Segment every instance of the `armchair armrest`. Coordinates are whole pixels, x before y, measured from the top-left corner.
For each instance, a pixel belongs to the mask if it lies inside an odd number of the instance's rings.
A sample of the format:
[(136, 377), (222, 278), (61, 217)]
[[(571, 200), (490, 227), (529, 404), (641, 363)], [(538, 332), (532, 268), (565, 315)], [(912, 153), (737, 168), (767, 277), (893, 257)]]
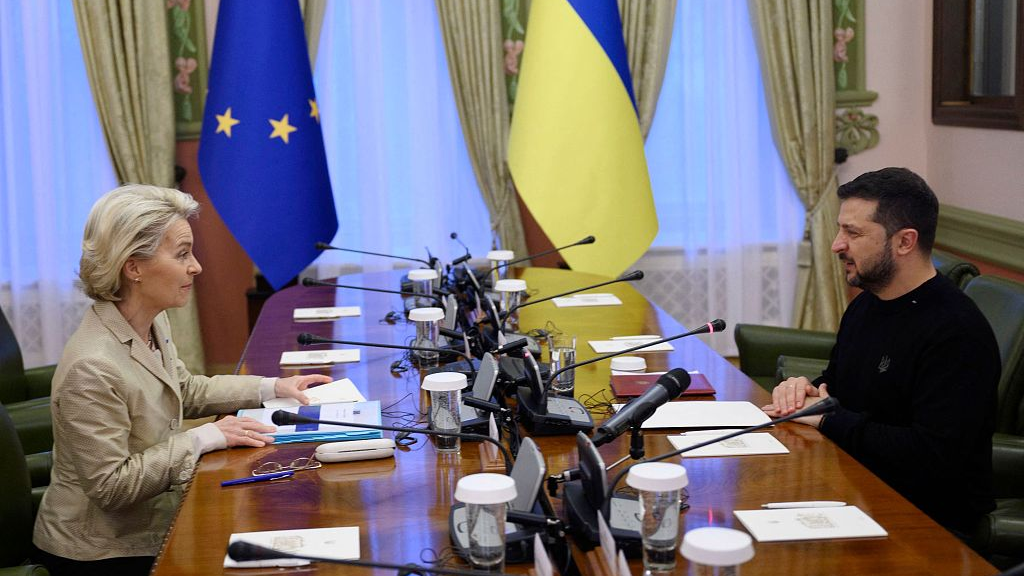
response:
[(26, 389), (27, 395), (26, 399), (31, 399), (51, 396), (51, 385), (56, 365), (48, 365), (25, 370)]
[(792, 377), (798, 377), (803, 376), (813, 380), (822, 374), (828, 363), (828, 359), (816, 358), (809, 358), (794, 356), (783, 355), (778, 357), (776, 376), (776, 380), (780, 382)]
[(993, 490), (995, 498), (1015, 498), (1024, 499), (1024, 436), (996, 433), (993, 437)]
[(799, 357), (828, 359), (835, 342), (834, 333), (748, 324), (737, 324), (733, 334), (738, 348), (741, 371), (765, 386), (762, 381), (769, 382), (769, 387), (776, 376), (779, 356), (795, 356)]
[(52, 456), (52, 451), (28, 454), (25, 457), (29, 473), (32, 487), (44, 487), (49, 485), (51, 477), (50, 475), (53, 463)]

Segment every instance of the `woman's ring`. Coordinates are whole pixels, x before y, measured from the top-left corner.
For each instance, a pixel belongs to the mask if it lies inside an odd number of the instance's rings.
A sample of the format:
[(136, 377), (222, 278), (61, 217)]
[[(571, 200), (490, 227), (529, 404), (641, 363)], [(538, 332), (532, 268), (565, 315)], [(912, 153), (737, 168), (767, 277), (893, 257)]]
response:
[(249, 430), (245, 430), (245, 436), (248, 438), (252, 437), (251, 436), (251, 431)]

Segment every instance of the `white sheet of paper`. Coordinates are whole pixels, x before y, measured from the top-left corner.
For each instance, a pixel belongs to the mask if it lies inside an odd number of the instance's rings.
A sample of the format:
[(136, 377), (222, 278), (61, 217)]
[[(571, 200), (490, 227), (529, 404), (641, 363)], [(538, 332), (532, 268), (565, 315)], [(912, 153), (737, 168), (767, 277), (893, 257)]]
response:
[(293, 309), (293, 321), (308, 321), (331, 320), (346, 317), (357, 317), (361, 315), (360, 307), (356, 306), (344, 306), (340, 307), (299, 308)]
[(856, 506), (846, 506), (827, 508), (803, 508), (760, 510), (738, 510), (733, 512), (757, 541), (762, 542), (875, 537), (884, 537), (888, 535), (886, 530)]
[(279, 364), (282, 366), (310, 366), (327, 365), (351, 362), (358, 362), (360, 359), (360, 351), (357, 349), (335, 349), (333, 350), (305, 351), (289, 351), (283, 352)]
[(554, 571), (552, 562), (541, 540), (539, 533), (535, 533), (533, 545), (534, 551), (534, 571), (537, 576), (554, 576)]
[[(709, 457), (769, 454), (784, 454), (789, 453), (788, 449), (772, 435), (768, 433), (750, 433), (712, 444), (684, 453), (680, 457)], [(694, 445), (735, 432), (735, 430), (709, 430), (705, 431), (695, 431), (668, 437), (675, 449), (680, 449)]]
[(610, 569), (616, 567), (616, 546), (615, 541), (605, 520), (602, 513), (598, 513), (599, 537), (599, 541), (607, 564)]
[[(293, 554), (307, 554), (313, 556), (336, 559), (356, 559), (360, 558), (359, 527), (336, 527), (334, 528), (321, 528), (238, 533), (230, 535), (229, 544), (239, 540)], [(272, 567), (281, 566), (299, 566), (309, 564), (307, 560), (284, 559), (237, 562), (225, 555), (224, 568)]]
[(489, 413), (488, 432), (489, 436), (496, 441), (500, 441), (498, 429), (493, 413)]
[[(657, 408), (652, 416), (644, 422), (641, 428), (646, 429), (671, 428), (705, 428), (728, 427), (742, 428), (770, 422), (770, 418), (758, 407), (748, 401), (680, 401), (669, 402)], [(617, 411), (625, 404), (613, 404), (613, 409)]]
[(555, 298), (552, 301), (556, 307), (578, 307), (601, 306), (613, 306), (622, 305), (622, 301), (618, 297), (613, 294), (605, 293), (593, 293), (589, 294), (578, 294), (567, 297)]
[[(308, 388), (305, 392), (310, 401), (310, 405), (317, 405), (342, 402), (365, 402), (366, 398), (362, 395), (349, 378), (344, 378), (330, 383)], [(293, 398), (273, 398), (262, 403), (265, 408), (281, 408), (299, 406), (300, 402)]]
[(629, 567), (624, 551), (620, 550), (618, 556), (617, 576), (632, 576)]
[[(644, 343), (660, 339), (660, 335), (652, 338), (638, 338), (632, 339), (622, 338), (607, 340), (596, 340), (587, 342), (596, 353), (602, 354), (622, 351)], [(674, 349), (671, 343), (665, 342), (637, 350), (636, 353), (659, 352), (673, 351)]]

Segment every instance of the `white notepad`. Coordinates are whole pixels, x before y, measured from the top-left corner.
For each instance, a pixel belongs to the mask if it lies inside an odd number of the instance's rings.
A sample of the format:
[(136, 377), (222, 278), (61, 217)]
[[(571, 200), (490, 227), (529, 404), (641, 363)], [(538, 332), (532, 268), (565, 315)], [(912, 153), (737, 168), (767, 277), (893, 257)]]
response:
[(356, 306), (345, 306), (341, 307), (298, 308), (293, 310), (293, 321), (308, 321), (331, 320), (343, 317), (357, 317), (361, 315), (360, 307)]
[(335, 349), (333, 350), (307, 351), (287, 351), (282, 353), (280, 361), (280, 366), (310, 366), (327, 365), (351, 362), (358, 362), (360, 358), (360, 351), (357, 349)]
[[(360, 559), (359, 527), (336, 527), (239, 533), (231, 534), (229, 544), (238, 541), (242, 541), (293, 554), (306, 555), (343, 560)], [(237, 562), (225, 555), (224, 568), (248, 568), (288, 566), (301, 566), (309, 564), (308, 560), (288, 559), (278, 559)]]
[(589, 294), (578, 294), (568, 297), (554, 298), (552, 301), (556, 307), (577, 307), (600, 306), (613, 306), (622, 305), (622, 301), (618, 297), (613, 294), (605, 293), (593, 293)]
[[(305, 392), (310, 405), (320, 405), (329, 403), (350, 402), (365, 402), (366, 398), (359, 391), (348, 377), (330, 383), (308, 388)], [(285, 397), (269, 399), (263, 403), (263, 407), (277, 409), (301, 405), (297, 399)]]
[[(789, 453), (788, 449), (772, 435), (767, 433), (752, 433), (735, 437), (721, 442), (717, 442), (679, 455), (684, 458), (691, 457), (715, 457)], [(676, 450), (694, 445), (735, 432), (737, 430), (704, 430), (687, 432), (680, 435), (667, 437)]]
[(827, 508), (802, 508), (759, 510), (738, 510), (733, 513), (758, 542), (835, 539), (848, 538), (883, 537), (888, 535), (886, 530), (856, 506), (844, 506)]
[[(677, 402), (669, 402), (657, 408), (653, 415), (640, 426), (644, 429), (669, 428), (717, 428), (726, 427), (743, 428), (769, 422), (771, 420), (761, 409), (749, 402), (743, 401), (681, 401)], [(613, 409), (617, 411), (625, 404), (613, 404)]]
[[(599, 354), (618, 352), (649, 342), (661, 339), (661, 336), (645, 336), (643, 337), (619, 337), (608, 340), (596, 340), (588, 342), (594, 351)], [(637, 350), (638, 353), (655, 352), (663, 352), (675, 350), (671, 343), (665, 342)]]

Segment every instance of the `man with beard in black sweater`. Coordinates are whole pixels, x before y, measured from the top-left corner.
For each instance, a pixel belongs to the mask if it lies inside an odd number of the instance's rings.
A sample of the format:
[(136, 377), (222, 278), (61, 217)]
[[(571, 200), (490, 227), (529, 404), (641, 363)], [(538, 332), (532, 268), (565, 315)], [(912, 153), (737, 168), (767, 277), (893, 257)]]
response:
[(831, 395), (842, 405), (834, 414), (798, 419), (812, 425), (951, 532), (965, 539), (981, 516), (995, 508), (991, 492), (991, 441), (996, 411), (996, 393), (1001, 368), (998, 348), (990, 325), (972, 301), (950, 281), (937, 273), (930, 259), (938, 215), (938, 200), (924, 181), (906, 168), (888, 168), (860, 176), (839, 188), (839, 231), (831, 248), (844, 264), (847, 283), (863, 290), (850, 304), (842, 319), (827, 369), (812, 382), (803, 377), (786, 379), (773, 390), (773, 403), (763, 409), (772, 416), (784, 416)]

